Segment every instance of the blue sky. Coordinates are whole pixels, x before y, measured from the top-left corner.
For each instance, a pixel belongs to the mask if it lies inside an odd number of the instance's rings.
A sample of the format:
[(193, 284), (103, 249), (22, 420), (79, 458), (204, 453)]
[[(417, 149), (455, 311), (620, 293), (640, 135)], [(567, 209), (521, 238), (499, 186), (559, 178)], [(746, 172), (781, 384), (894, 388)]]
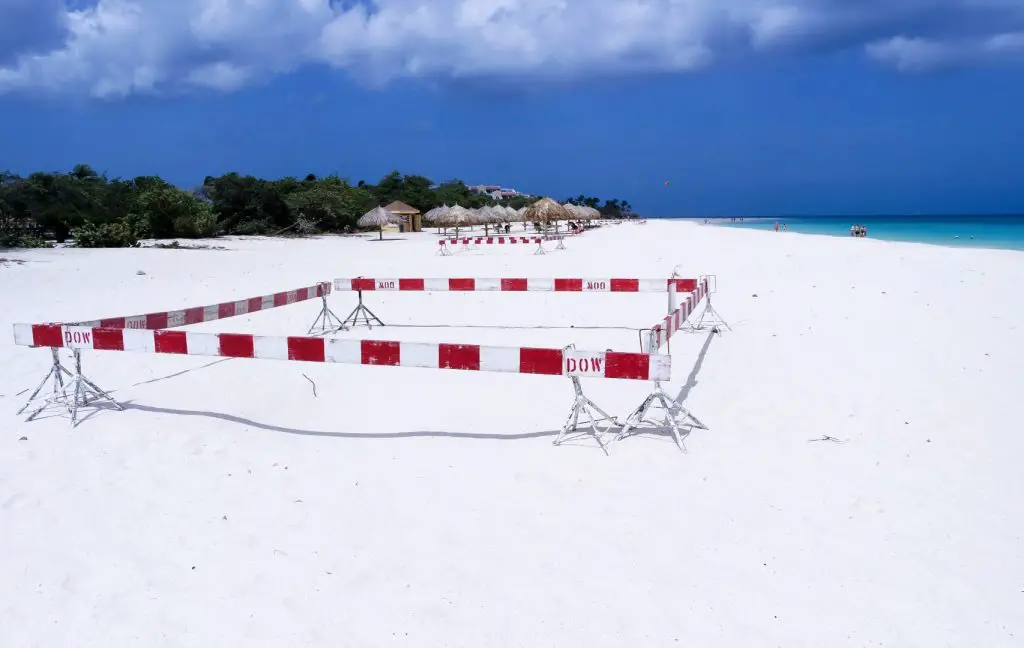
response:
[(199, 185), (205, 175), (236, 171), (272, 177), (336, 172), (354, 179), (375, 180), (392, 169), (472, 183), (498, 183), (559, 198), (580, 193), (626, 199), (647, 215), (730, 215), (844, 213), (1024, 212), (1024, 0), (374, 0), (0, 0), (0, 167), (19, 172), (66, 169), (82, 161), (118, 177), (157, 173), (184, 187)]

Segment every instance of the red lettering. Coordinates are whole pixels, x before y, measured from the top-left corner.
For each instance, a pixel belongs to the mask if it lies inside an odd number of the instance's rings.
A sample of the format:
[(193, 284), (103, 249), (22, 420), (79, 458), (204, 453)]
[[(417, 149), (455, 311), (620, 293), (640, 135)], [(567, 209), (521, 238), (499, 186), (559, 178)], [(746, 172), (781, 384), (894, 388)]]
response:
[(78, 345), (91, 345), (91, 333), (78, 331), (69, 331), (65, 333), (65, 338), (68, 343), (72, 343)]
[(395, 281), (378, 281), (377, 286), (378, 289), (395, 289)]
[(579, 362), (579, 369), (580, 373), (587, 373), (589, 370), (589, 363), (587, 359), (581, 359)]
[(592, 368), (595, 373), (602, 373), (602, 367), (601, 369), (602, 362), (600, 358), (591, 358)]
[(573, 373), (577, 371), (577, 363), (575, 358), (570, 357), (566, 359), (566, 363), (567, 373)]

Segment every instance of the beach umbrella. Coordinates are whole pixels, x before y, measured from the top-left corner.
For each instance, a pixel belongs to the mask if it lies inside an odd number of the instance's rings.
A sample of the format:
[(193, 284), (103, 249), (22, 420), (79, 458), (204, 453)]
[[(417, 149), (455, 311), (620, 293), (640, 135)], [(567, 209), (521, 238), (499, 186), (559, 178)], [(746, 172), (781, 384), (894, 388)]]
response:
[(438, 227), (438, 231), (440, 234), (441, 227), (445, 222), (445, 218), (450, 208), (445, 203), (444, 205), (436, 207), (430, 210), (423, 215), (422, 219), (426, 222), (434, 224)]
[(379, 205), (362, 216), (357, 222), (358, 226), (367, 228), (372, 227), (378, 228), (380, 233), (380, 239), (383, 240), (383, 230), (385, 226), (396, 222), (396, 217), (390, 212)]
[(581, 207), (571, 203), (567, 202), (562, 205), (575, 219), (579, 219), (583, 217), (583, 212)]
[(532, 222), (548, 223), (555, 222), (555, 231), (558, 232), (558, 222), (561, 220), (568, 220), (572, 218), (571, 213), (564, 207), (550, 198), (546, 197), (538, 200), (525, 209), (524, 213), (524, 217)]
[(506, 215), (506, 221), (511, 222), (521, 220), (521, 215), (519, 211), (509, 206), (504, 206), (503, 209)]
[(489, 225), (497, 225), (501, 223), (506, 219), (506, 215), (503, 209), (497, 206), (486, 206), (480, 209), (480, 216), (485, 226), (485, 235), (489, 234)]
[(458, 237), (460, 226), (468, 224), (471, 220), (472, 216), (468, 210), (457, 204), (449, 208), (444, 218), (445, 225), (456, 228), (455, 236)]

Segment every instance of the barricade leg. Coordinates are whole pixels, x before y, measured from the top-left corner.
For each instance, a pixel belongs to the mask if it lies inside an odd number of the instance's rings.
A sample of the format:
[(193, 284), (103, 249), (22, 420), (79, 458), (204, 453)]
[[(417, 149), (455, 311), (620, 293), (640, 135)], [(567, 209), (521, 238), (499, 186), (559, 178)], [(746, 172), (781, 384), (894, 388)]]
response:
[[(34, 401), (47, 382), (53, 380), (52, 393), (30, 415), (26, 421), (32, 421), (49, 406), (56, 405), (63, 407), (70, 414), (72, 428), (77, 425), (79, 408), (98, 401), (106, 401), (119, 411), (123, 410), (122, 406), (108, 393), (84, 376), (81, 369), (81, 350), (73, 350), (74, 366), (74, 374), (62, 365), (57, 348), (51, 348), (53, 362), (49, 372), (18, 413), (23, 413)], [(64, 382), (65, 374), (70, 380), (70, 384)]]
[[(583, 394), (578, 376), (570, 376), (572, 381), (575, 395), (572, 408), (560, 433), (553, 443), (557, 446), (568, 440), (575, 439), (588, 435), (593, 437), (607, 456), (609, 453), (602, 436), (615, 426), (620, 426), (618, 419), (608, 414)], [(587, 422), (581, 431), (579, 424), (579, 420), (582, 413), (586, 418)], [(600, 423), (608, 421), (607, 425), (602, 427)]]
[(363, 304), (362, 291), (358, 291), (358, 303), (354, 310), (341, 322), (340, 329), (344, 330), (364, 324), (371, 329), (374, 323), (380, 326), (384, 326), (384, 323), (371, 311)]
[[(694, 428), (706, 430), (706, 426), (689, 411), (666, 394), (660, 382), (655, 382), (654, 390), (646, 398), (627, 418), (625, 425), (615, 440), (621, 440), (634, 433), (638, 433), (639, 426), (645, 423), (656, 427), (654, 428), (671, 430), (675, 441), (680, 450), (685, 453), (686, 449), (683, 439)], [(665, 417), (660, 421), (655, 421), (647, 418), (652, 409), (661, 409)], [(681, 428), (686, 428), (685, 434), (681, 432)]]
[(567, 249), (564, 243), (564, 237), (562, 236), (558, 236), (558, 243), (555, 249), (558, 250), (565, 250)]
[(722, 326), (732, 332), (731, 328), (724, 318), (722, 318), (712, 304), (710, 293), (705, 296), (704, 308), (700, 316), (692, 326), (692, 330), (702, 330), (709, 328), (716, 331)]
[(309, 329), (308, 334), (313, 335), (314, 333), (322, 335), (342, 329), (344, 326), (341, 320), (329, 308), (326, 295), (321, 295), (322, 304), (322, 308), (316, 319)]
[(546, 251), (543, 246), (543, 241), (542, 239), (538, 241), (538, 246), (534, 253), (534, 255), (545, 255)]

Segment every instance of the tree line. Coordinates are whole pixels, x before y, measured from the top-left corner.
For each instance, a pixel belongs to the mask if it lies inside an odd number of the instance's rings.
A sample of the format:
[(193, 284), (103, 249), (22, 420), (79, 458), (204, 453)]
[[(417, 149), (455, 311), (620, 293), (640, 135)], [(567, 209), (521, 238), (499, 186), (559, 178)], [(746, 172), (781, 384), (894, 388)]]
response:
[[(81, 163), (68, 172), (35, 172), (25, 177), (0, 171), (0, 247), (37, 247), (70, 241), (78, 247), (134, 247), (140, 239), (205, 238), (220, 235), (300, 235), (354, 232), (358, 218), (374, 207), (399, 200), (424, 212), (443, 204), (472, 208), (498, 204), (519, 208), (532, 203), (537, 197), (518, 196), (500, 200), (473, 191), (458, 178), (438, 184), (423, 176), (391, 172), (374, 185), (361, 180), (354, 184), (338, 175), (294, 177), (271, 180), (235, 173), (206, 177), (202, 185), (193, 191), (182, 190), (157, 176), (139, 176), (132, 179), (110, 178)], [(605, 200), (581, 195), (567, 201), (594, 207), (606, 218), (627, 218), (634, 215), (628, 201), (616, 199)]]

